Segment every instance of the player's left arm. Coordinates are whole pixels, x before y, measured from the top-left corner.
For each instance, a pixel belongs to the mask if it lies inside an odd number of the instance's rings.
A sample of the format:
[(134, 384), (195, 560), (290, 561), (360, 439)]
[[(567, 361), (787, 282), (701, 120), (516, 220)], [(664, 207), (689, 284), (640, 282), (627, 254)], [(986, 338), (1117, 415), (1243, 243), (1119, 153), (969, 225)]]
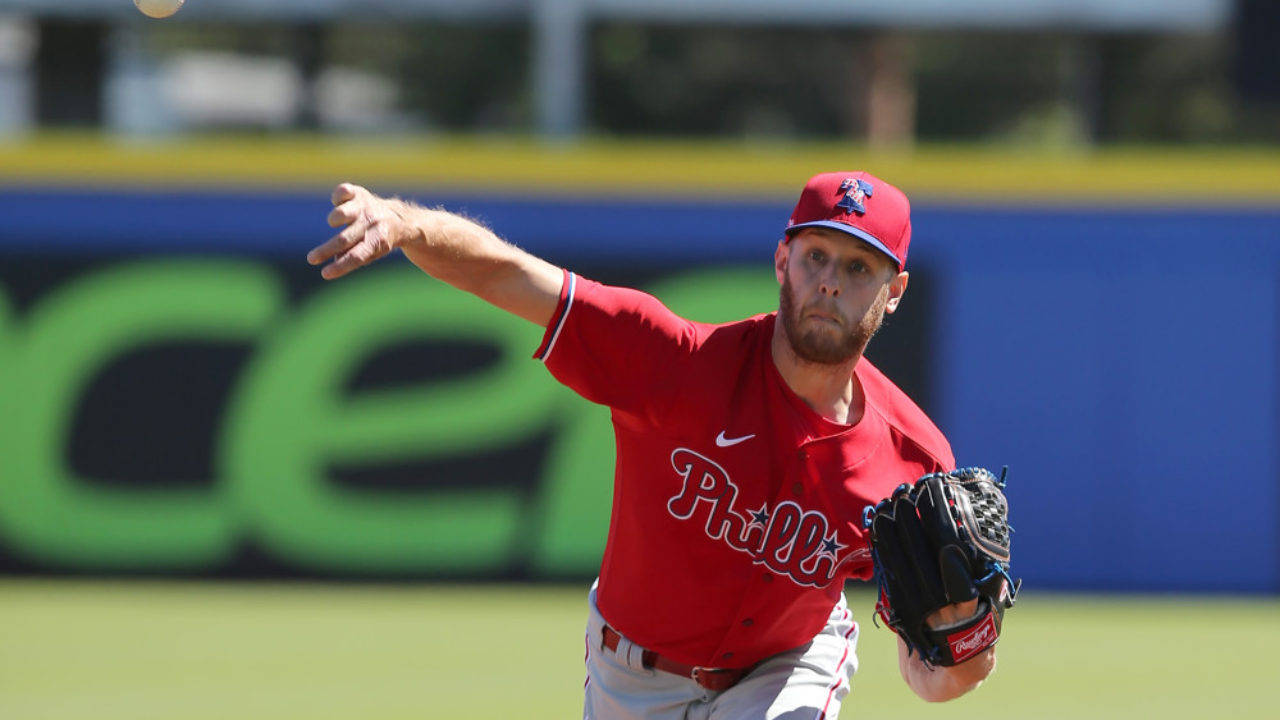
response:
[[(929, 666), (921, 658), (920, 653), (911, 653), (902, 638), (898, 637), (898, 649), (899, 669), (904, 680), (916, 695), (928, 702), (944, 702), (961, 696), (978, 687), (994, 670), (996, 663), (995, 645), (990, 647), (971, 658), (954, 666)], [(971, 601), (941, 608), (926, 621), (935, 630), (951, 625), (963, 624), (972, 618), (979, 608), (977, 599)]]
[(1005, 609), (1013, 607), (1021, 581), (1012, 580), (1009, 569), (1010, 551), (1007, 501), (1004, 495), (1004, 473), (998, 478), (983, 468), (971, 467), (923, 475), (914, 485), (901, 484), (892, 495), (864, 512), (880, 592), (876, 610), (881, 620), (899, 635), (899, 666), (903, 679), (918, 696), (929, 702), (949, 701), (974, 689), (990, 675), (996, 665), (995, 645), (1001, 633)]

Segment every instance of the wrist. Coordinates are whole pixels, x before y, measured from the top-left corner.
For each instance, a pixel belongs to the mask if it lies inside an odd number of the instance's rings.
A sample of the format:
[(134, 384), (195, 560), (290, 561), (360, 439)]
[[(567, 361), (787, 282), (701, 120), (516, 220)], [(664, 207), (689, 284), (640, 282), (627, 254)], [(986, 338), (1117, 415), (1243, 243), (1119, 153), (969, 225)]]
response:
[(993, 671), (996, 663), (995, 648), (991, 647), (986, 650), (962, 662), (952, 666), (931, 666), (916, 657), (911, 672), (911, 679), (907, 682), (911, 688), (920, 698), (930, 702), (944, 702), (957, 698), (970, 692), (980, 686)]
[(430, 215), (438, 211), (429, 210), (398, 198), (387, 199), (387, 207), (400, 221), (402, 232), (397, 234), (397, 245), (403, 248), (420, 246), (424, 245), (433, 232), (433, 227), (438, 226), (438, 221)]
[(945, 668), (945, 672), (950, 676), (950, 680), (957, 694), (964, 694), (978, 687), (990, 674), (994, 669), (996, 661), (995, 647), (993, 646), (956, 665)]

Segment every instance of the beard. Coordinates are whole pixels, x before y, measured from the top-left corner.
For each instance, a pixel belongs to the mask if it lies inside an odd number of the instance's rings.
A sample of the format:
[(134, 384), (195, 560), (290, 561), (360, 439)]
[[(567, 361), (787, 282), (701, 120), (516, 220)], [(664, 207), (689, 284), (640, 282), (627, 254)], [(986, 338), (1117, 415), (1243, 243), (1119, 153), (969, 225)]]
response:
[(840, 325), (833, 329), (822, 323), (806, 330), (801, 328), (802, 313), (806, 309), (810, 309), (822, 303), (813, 303), (807, 308), (797, 308), (794, 296), (794, 290), (788, 274), (784, 279), (780, 292), (778, 316), (782, 323), (785, 335), (792, 349), (801, 360), (811, 363), (825, 365), (840, 365), (861, 354), (882, 324), (887, 303), (887, 294), (878, 297), (866, 314), (852, 328), (848, 327), (844, 318), (833, 308), (822, 309), (842, 319)]

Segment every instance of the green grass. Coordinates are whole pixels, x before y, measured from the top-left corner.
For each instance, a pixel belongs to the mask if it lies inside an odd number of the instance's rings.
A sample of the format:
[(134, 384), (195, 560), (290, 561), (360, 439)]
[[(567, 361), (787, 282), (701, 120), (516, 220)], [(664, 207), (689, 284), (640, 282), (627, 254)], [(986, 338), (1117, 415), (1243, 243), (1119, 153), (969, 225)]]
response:
[[(402, 587), (0, 580), (0, 718), (6, 720), (67, 719), (83, 720), (221, 718), (276, 720), (442, 718), (572, 718), (580, 715), (585, 587), (432, 586)], [(868, 623), (871, 595), (861, 592), (849, 599), (862, 622), (861, 665), (843, 717), (1032, 718), (1275, 718), (1280, 710), (1280, 666), (1273, 657), (1280, 640), (1280, 602), (1273, 600), (1060, 597), (1027, 593), (1009, 616), (996, 674), (976, 693), (942, 707), (916, 701), (897, 676), (892, 634)]]

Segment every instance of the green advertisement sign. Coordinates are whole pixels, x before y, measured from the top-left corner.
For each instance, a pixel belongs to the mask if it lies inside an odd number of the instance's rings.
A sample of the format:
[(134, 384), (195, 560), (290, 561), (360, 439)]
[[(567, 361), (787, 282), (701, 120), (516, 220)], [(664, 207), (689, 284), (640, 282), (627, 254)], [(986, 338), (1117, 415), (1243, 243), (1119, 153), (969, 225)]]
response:
[[(250, 259), (151, 260), (99, 267), (49, 288), (19, 313), (0, 285), (0, 548), (23, 563), (52, 569), (203, 572), (223, 567), (249, 542), (283, 566), (302, 572), (385, 575), (488, 574), (519, 566), (541, 576), (589, 574), (599, 565), (612, 497), (613, 437), (608, 410), (586, 402), (559, 385), (531, 355), (543, 330), (405, 267), (388, 264), (331, 284), (295, 303), (271, 265)], [(116, 359), (151, 345), (220, 340), (252, 348), (233, 380), (212, 441), (213, 483), (122, 487), (79, 476), (68, 459), (77, 408), (95, 377)], [(778, 288), (769, 267), (706, 269), (665, 278), (647, 288), (686, 317), (715, 323), (775, 308)], [(421, 477), (413, 493), (333, 483), (331, 468), (485, 457), (530, 441), (547, 444), (538, 465), (503, 467), (504, 483), (485, 478), (433, 488), (432, 477)], [(465, 341), (494, 349), (497, 360), (471, 371), (389, 388), (352, 391), (349, 380), (370, 357), (396, 343), (432, 341)], [(141, 398), (139, 404), (182, 408), (182, 398)]]

